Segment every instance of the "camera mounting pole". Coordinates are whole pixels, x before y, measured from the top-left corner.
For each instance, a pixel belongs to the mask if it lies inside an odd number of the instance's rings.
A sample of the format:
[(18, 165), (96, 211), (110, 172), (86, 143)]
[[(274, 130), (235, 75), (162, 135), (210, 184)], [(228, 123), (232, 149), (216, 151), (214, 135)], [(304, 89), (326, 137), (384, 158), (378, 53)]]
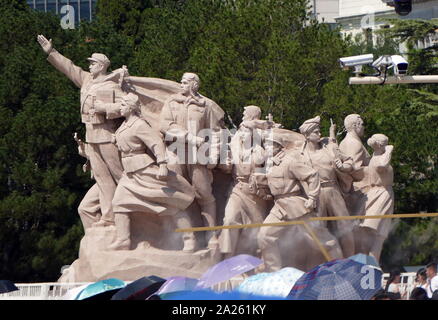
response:
[(414, 75), (412, 76), (392, 76), (386, 77), (386, 79), (382, 76), (376, 76), (354, 77), (349, 77), (349, 85), (360, 84), (404, 84), (427, 83), (438, 83), (438, 75)]

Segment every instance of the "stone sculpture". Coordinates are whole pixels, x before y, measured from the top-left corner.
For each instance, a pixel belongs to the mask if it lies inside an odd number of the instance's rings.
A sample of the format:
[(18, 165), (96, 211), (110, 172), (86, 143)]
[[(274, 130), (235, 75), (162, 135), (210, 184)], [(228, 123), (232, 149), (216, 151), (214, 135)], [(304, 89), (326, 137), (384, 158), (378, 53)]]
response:
[[(83, 169), (89, 171), (96, 182), (88, 191), (77, 209), (86, 232), (80, 247), (79, 257), (63, 276), (61, 281), (94, 281), (112, 276), (132, 281), (148, 273), (165, 277), (174, 275), (198, 277), (213, 264), (224, 258), (243, 253), (262, 256), (266, 271), (274, 271), (286, 266), (293, 266), (306, 271), (329, 258), (347, 257), (357, 252), (370, 254), (379, 259), (383, 243), (388, 235), (391, 223), (389, 219), (366, 219), (353, 231), (352, 221), (338, 221), (332, 224), (308, 220), (313, 217), (392, 214), (394, 206), (393, 170), (390, 164), (393, 149), (385, 135), (375, 134), (367, 142), (374, 152), (371, 158), (362, 143), (364, 124), (359, 114), (351, 114), (345, 118), (346, 137), (338, 146), (335, 136), (335, 124), (330, 129), (330, 138), (321, 138), (319, 116), (308, 120), (299, 128), (301, 134), (284, 129), (269, 116), (267, 120), (261, 120), (262, 110), (256, 106), (245, 106), (242, 122), (230, 142), (223, 140), (230, 135), (223, 123), (224, 111), (212, 100), (199, 93), (200, 79), (195, 73), (185, 73), (179, 83), (163, 79), (130, 76), (126, 67), (108, 73), (110, 61), (104, 54), (94, 53), (90, 58), (89, 72), (83, 70), (54, 49), (51, 41), (40, 35), (38, 41), (52, 65), (81, 88), (81, 119), (87, 129), (85, 143), (75, 136), (80, 154), (88, 160)], [(182, 236), (173, 232), (175, 227), (185, 229), (202, 225), (214, 228), (220, 220), (224, 226), (241, 224), (282, 222), (304, 220), (306, 225), (221, 230), (219, 240), (216, 231), (207, 234), (207, 247), (199, 246), (199, 234), (185, 232)]]
[[(165, 146), (158, 131), (151, 128), (144, 120), (139, 117), (140, 109), (138, 98), (135, 94), (130, 93), (122, 98), (121, 113), (125, 120), (117, 130), (115, 134), (115, 141), (120, 151), (124, 172), (119, 182), (112, 202), (117, 232), (117, 238), (115, 243), (109, 247), (115, 250), (129, 250), (131, 245), (130, 236), (130, 214), (134, 212), (144, 212), (162, 215), (188, 215), (184, 210), (190, 205), (194, 198), (194, 191), (190, 184), (182, 177), (168, 170)], [(181, 218), (177, 217), (177, 226), (184, 229), (192, 226), (180, 222), (188, 221), (186, 217)]]
[[(321, 191), (318, 198), (318, 209), (320, 217), (333, 216), (350, 216), (340, 189), (338, 179), (342, 179), (337, 172), (350, 172), (353, 170), (352, 163), (352, 159), (342, 154), (338, 149), (336, 143), (327, 139), (321, 139), (320, 126), (320, 116), (317, 117), (307, 120), (300, 126), (299, 130), (306, 137), (306, 142), (301, 152), (307, 164), (318, 172), (321, 186)], [(353, 225), (351, 221), (347, 220), (341, 220), (332, 223), (329, 229), (337, 238), (343, 250), (344, 257), (352, 256), (355, 252), (354, 248)]]
[[(390, 163), (393, 150), (393, 146), (388, 144), (388, 137), (382, 134), (375, 134), (369, 139), (367, 143), (374, 151), (367, 168), (367, 172), (369, 187), (366, 193), (366, 199), (365, 208), (366, 216), (381, 215), (386, 215), (393, 214), (394, 206), (394, 195), (392, 187), (393, 183), (393, 169)], [(383, 244), (388, 235), (392, 223), (390, 219), (365, 219), (360, 226), (365, 233), (362, 239), (363, 247), (363, 252), (373, 256), (379, 261)]]
[[(198, 92), (200, 84), (199, 76), (192, 73), (185, 73), (181, 80), (181, 92), (171, 96), (164, 104), (160, 117), (160, 128), (165, 137), (165, 141), (172, 141), (174, 148), (168, 148), (169, 164), (170, 169), (183, 176), (193, 185), (196, 193), (196, 200), (201, 210), (201, 215), (205, 218), (207, 226), (216, 226), (216, 201), (213, 195), (212, 185), (213, 179), (211, 169), (217, 165), (218, 154), (215, 148), (209, 148), (210, 154), (201, 160), (198, 149), (206, 143), (206, 136), (210, 134), (209, 146), (217, 144), (217, 132), (221, 129), (223, 113), (218, 115), (216, 104), (211, 100), (203, 96)], [(213, 248), (217, 247), (218, 243), (216, 232), (212, 232), (208, 241), (208, 247)]]
[(117, 183), (122, 174), (122, 168), (118, 151), (115, 145), (111, 143), (111, 138), (118, 126), (117, 118), (120, 118), (120, 109), (119, 104), (120, 98), (123, 93), (118, 82), (114, 80), (117, 73), (106, 73), (111, 61), (104, 54), (95, 53), (88, 59), (90, 63), (89, 72), (83, 70), (53, 48), (52, 41), (47, 40), (44, 36), (38, 35), (38, 42), (48, 56), (48, 61), (58, 70), (66, 75), (77, 87), (81, 88), (81, 103), (80, 107), (81, 119), (86, 128), (86, 134), (87, 152), (97, 187), (90, 189), (90, 193), (83, 199), (88, 202), (81, 204), (82, 210), (90, 213), (88, 217), (94, 216), (96, 221), (98, 216), (95, 211), (97, 191), (98, 190), (99, 203), (101, 214), (100, 218), (93, 226), (106, 226), (114, 224), (114, 215), (111, 205)]
[(349, 114), (344, 120), (344, 125), (347, 132), (346, 137), (339, 143), (339, 150), (345, 155), (352, 159), (353, 170), (349, 173), (350, 177), (345, 179), (344, 189), (346, 198), (347, 205), (351, 215), (361, 215), (365, 214), (365, 188), (367, 187), (366, 174), (366, 170), (364, 170), (368, 164), (370, 159), (370, 155), (364, 146), (361, 140), (364, 134), (364, 123), (359, 114)]
[[(266, 142), (272, 144), (273, 165), (267, 173), (267, 178), (269, 187), (274, 199), (274, 205), (269, 214), (264, 221), (264, 223), (273, 223), (296, 220), (305, 220), (312, 216), (316, 215), (317, 202), (320, 192), (320, 183), (318, 172), (306, 164), (299, 150), (286, 150), (287, 141), (290, 140), (291, 132), (283, 129), (279, 129), (270, 137), (265, 139)], [(270, 272), (278, 270), (285, 266), (282, 263), (280, 248), (278, 244), (279, 240), (286, 231), (284, 227), (269, 226), (261, 228), (258, 237), (258, 244), (261, 250), (266, 272)], [(332, 238), (328, 234), (327, 230), (318, 223), (309, 223), (313, 226), (319, 229), (317, 233), (328, 250), (330, 251), (337, 241)], [(309, 254), (306, 248), (302, 248), (304, 254)]]
[[(244, 108), (242, 123), (230, 142), (229, 162), (226, 170), (233, 175), (234, 183), (225, 208), (225, 214), (223, 222), (224, 226), (241, 224), (262, 223), (266, 217), (269, 206), (272, 206), (271, 199), (260, 194), (262, 191), (261, 181), (257, 181), (257, 178), (262, 179), (265, 177), (263, 167), (265, 155), (265, 151), (261, 145), (263, 133), (261, 129), (256, 129), (254, 125), (254, 121), (260, 121), (261, 116), (261, 109), (256, 106), (248, 106)], [(235, 254), (244, 253), (252, 255), (257, 255), (257, 247), (256, 240), (258, 231), (257, 227), (244, 230), (232, 229), (222, 229), (219, 240), (221, 252), (227, 257), (233, 257)], [(260, 122), (260, 126), (265, 126)]]

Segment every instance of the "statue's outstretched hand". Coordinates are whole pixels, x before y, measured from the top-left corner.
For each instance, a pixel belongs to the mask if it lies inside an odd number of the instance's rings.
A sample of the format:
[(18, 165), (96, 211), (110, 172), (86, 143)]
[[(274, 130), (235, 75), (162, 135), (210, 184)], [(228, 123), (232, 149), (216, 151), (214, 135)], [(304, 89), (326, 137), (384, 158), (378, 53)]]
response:
[(51, 50), (52, 52), (53, 47), (52, 43), (52, 39), (48, 40), (42, 35), (38, 35), (37, 38), (38, 43), (39, 43), (43, 50), (46, 54), (50, 54)]

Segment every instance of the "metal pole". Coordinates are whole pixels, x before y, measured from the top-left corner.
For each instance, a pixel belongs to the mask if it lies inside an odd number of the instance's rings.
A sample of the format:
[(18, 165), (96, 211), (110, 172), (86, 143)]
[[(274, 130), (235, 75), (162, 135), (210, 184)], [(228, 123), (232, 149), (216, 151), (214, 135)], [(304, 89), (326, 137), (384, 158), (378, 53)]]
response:
[(352, 77), (349, 78), (349, 85), (356, 84), (403, 84), (426, 83), (438, 83), (438, 75), (415, 75), (413, 76), (404, 76), (394, 77), (396, 76), (387, 77), (385, 81), (383, 77)]
[(81, 19), (80, 13), (81, 15), (81, 10), (80, 6), (81, 8), (80, 0), (77, 0), (78, 8), (78, 14), (77, 12), (78, 16), (78, 23), (80, 23)]

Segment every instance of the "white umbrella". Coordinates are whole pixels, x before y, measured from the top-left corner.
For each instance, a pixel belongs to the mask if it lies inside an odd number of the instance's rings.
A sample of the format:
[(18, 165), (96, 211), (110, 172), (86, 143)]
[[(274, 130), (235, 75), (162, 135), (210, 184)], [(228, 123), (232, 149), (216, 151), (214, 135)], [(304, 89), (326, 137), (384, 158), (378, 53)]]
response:
[(251, 294), (259, 295), (268, 296), (286, 297), (287, 296), (297, 280), (304, 274), (304, 272), (292, 267), (287, 267), (275, 272), (269, 273), (263, 273), (257, 274), (246, 279), (239, 286), (236, 290), (240, 292)]
[(89, 284), (86, 284), (81, 286), (73, 288), (67, 291), (62, 298), (62, 300), (75, 300), (76, 298)]

